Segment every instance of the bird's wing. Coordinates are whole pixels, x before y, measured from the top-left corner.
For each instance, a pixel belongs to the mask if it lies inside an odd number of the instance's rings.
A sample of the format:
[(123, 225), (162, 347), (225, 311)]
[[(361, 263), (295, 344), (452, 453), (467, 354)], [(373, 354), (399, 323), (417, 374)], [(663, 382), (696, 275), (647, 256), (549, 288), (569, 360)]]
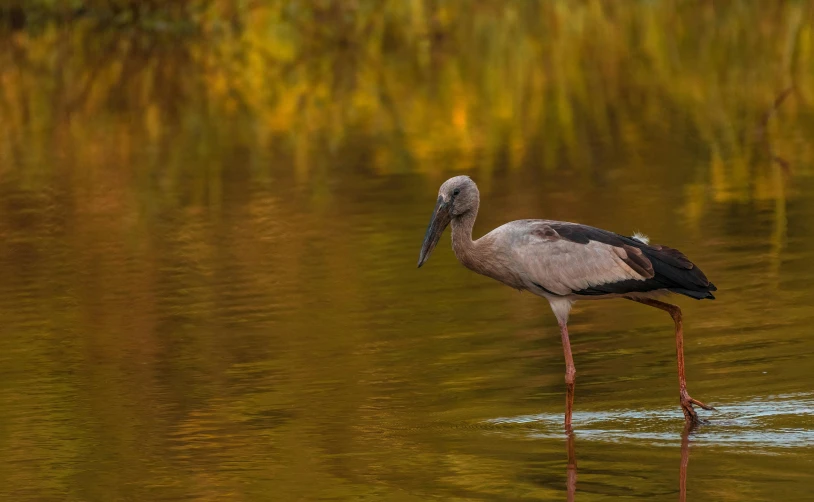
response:
[[(621, 241), (615, 242), (605, 236), (601, 239), (591, 235), (596, 229), (582, 225), (542, 220), (526, 220), (523, 230), (524, 235), (513, 248), (518, 262), (522, 264), (525, 274), (532, 286), (554, 295), (593, 294), (588, 292), (614, 284), (634, 284), (654, 278), (653, 264), (639, 248)], [(596, 294), (612, 294), (618, 291), (604, 291)]]

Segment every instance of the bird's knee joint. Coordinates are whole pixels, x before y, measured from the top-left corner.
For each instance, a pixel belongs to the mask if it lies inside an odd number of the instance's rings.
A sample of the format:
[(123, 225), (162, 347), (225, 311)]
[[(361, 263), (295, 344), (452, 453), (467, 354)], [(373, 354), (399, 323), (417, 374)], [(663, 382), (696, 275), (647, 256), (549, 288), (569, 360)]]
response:
[(682, 313), (679, 307), (675, 306), (669, 310), (669, 312), (674, 322), (678, 323), (682, 322)]
[(568, 384), (572, 384), (576, 381), (575, 380), (576, 371), (574, 367), (567, 367), (565, 375), (565, 382)]

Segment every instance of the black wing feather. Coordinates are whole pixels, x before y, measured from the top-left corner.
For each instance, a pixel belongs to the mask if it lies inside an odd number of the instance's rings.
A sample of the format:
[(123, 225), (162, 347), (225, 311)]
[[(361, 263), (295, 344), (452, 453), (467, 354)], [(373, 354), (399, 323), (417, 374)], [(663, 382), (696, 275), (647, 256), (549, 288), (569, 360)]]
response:
[(566, 223), (550, 223), (549, 225), (563, 238), (576, 243), (588, 244), (591, 240), (618, 247), (639, 249), (652, 265), (653, 277), (645, 280), (626, 280), (598, 285), (578, 291), (574, 291), (573, 294), (589, 296), (643, 292), (665, 289), (697, 299), (715, 299), (711, 292), (718, 290), (714, 284), (710, 283), (704, 273), (682, 253), (675, 249), (664, 246), (646, 244), (636, 239), (586, 225)]

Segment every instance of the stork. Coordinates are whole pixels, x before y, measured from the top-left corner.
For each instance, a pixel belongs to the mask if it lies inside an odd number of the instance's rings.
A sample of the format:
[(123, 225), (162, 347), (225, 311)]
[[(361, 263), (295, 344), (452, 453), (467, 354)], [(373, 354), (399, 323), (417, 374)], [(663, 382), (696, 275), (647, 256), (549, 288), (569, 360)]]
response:
[(473, 241), (472, 232), (480, 201), (478, 186), (467, 176), (456, 176), (443, 183), (439, 190), (437, 202), (425, 235), (418, 262), (418, 268), (426, 262), (447, 226), (452, 225), (452, 247), (457, 258), (466, 268), (522, 291), (528, 291), (547, 300), (558, 321), (565, 359), (566, 405), (564, 425), (567, 431), (571, 430), (576, 369), (574, 365), (567, 326), (570, 311), (574, 301), (623, 298), (666, 311), (672, 318), (675, 328), (680, 404), (687, 424), (693, 427), (701, 423), (693, 404), (709, 411), (713, 408), (691, 397), (687, 390), (684, 365), (682, 315), (678, 306), (655, 299), (670, 293), (680, 294), (696, 299), (714, 299), (712, 292), (717, 289), (697, 266), (678, 250), (649, 243), (647, 238), (638, 234), (629, 237), (586, 225), (552, 220), (530, 219), (509, 222)]

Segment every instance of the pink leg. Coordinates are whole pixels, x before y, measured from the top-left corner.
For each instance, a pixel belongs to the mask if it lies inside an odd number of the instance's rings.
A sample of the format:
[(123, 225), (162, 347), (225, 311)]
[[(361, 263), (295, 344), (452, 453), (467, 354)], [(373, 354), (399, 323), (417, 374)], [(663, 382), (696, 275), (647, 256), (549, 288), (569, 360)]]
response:
[(566, 366), (565, 380), (566, 384), (566, 400), (565, 427), (566, 431), (571, 432), (572, 413), (574, 396), (575, 378), (576, 371), (573, 360), (567, 326), (565, 322), (559, 322), (560, 327)]
[(702, 421), (699, 418), (692, 405), (695, 404), (706, 410), (713, 410), (715, 409), (689, 396), (686, 384), (684, 359), (683, 350), (683, 334), (682, 313), (678, 306), (656, 300), (645, 298), (628, 298), (631, 300), (663, 310), (670, 314), (675, 324), (676, 348), (680, 396), (680, 403), (687, 423), (693, 426), (699, 425)]

